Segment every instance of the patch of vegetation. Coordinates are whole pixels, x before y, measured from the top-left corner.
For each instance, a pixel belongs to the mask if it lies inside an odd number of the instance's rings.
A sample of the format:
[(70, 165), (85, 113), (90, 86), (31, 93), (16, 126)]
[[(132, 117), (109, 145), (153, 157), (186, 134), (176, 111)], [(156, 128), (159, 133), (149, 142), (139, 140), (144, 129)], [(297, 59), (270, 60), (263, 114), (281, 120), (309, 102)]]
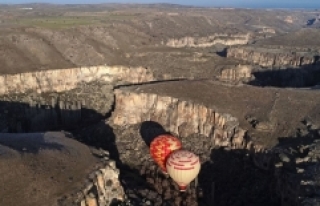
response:
[(15, 19), (13, 23), (26, 26), (31, 26), (45, 28), (55, 29), (59, 29), (71, 27), (76, 26), (98, 23), (97, 19), (85, 17), (70, 17), (58, 16), (54, 16), (52, 17), (35, 17), (20, 19)]
[(20, 18), (12, 21), (12, 23), (25, 26), (29, 26), (45, 28), (54, 29), (61, 29), (73, 27), (78, 26), (105, 23), (109, 21), (125, 20), (129, 20), (133, 18), (133, 16), (132, 15), (110, 14), (106, 14), (108, 15), (98, 16), (48, 16), (38, 17)]

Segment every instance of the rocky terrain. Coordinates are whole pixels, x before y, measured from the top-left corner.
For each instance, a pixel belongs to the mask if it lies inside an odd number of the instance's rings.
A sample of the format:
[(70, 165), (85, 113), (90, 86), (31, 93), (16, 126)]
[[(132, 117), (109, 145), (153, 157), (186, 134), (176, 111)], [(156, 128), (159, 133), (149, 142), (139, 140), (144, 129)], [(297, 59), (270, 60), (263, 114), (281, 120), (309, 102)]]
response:
[[(74, 201), (79, 198), (79, 201), (92, 198), (88, 201), (95, 201), (94, 197), (99, 197), (102, 199), (107, 196), (99, 195), (96, 193), (91, 194), (88, 187), (88, 191), (82, 191), (85, 197), (76, 197), (70, 198), (70, 191), (75, 192), (81, 188), (86, 181), (93, 186), (98, 181), (113, 181), (115, 192), (107, 194), (121, 201), (125, 197), (122, 188), (117, 186), (119, 183), (117, 171), (113, 162), (108, 162), (108, 157), (103, 159), (93, 155), (94, 152), (87, 146), (67, 137), (64, 133), (58, 132), (48, 132), (46, 133), (5, 134), (0, 135), (0, 160), (1, 168), (0, 173), (1, 175), (0, 180), (5, 187), (1, 187), (1, 205), (15, 205), (19, 204), (27, 206), (36, 205), (62, 205), (61, 202), (65, 204), (69, 198)], [(88, 174), (95, 172), (100, 169), (101, 171), (98, 178), (92, 174), (89, 180)], [(98, 187), (98, 193), (105, 193), (103, 188)], [(108, 200), (104, 200), (105, 204), (99, 205), (109, 205)], [(65, 186), (61, 187), (62, 183)], [(70, 202), (66, 205), (71, 205)]]
[[(0, 205), (25, 205), (90, 206), (125, 205), (130, 206), (161, 205), (188, 206), (229, 205), (316, 205), (320, 203), (318, 174), (319, 166), (320, 110), (319, 106), (320, 64), (320, 54), (319, 29), (314, 25), (306, 25), (310, 19), (317, 19), (320, 12), (311, 10), (233, 9), (188, 7), (167, 4), (147, 5), (104, 4), (96, 5), (67, 5), (30, 4), (26, 5), (0, 5), (0, 138), (0, 180), (7, 186), (0, 190)], [(178, 193), (176, 184), (169, 178), (161, 174), (149, 154), (148, 146), (154, 137), (164, 133), (170, 133), (178, 137), (186, 148), (200, 156), (202, 168), (197, 179), (192, 182), (186, 193)]]
[[(296, 30), (302, 27), (310, 16), (315, 16), (312, 12), (301, 12), (254, 10), (238, 9), (231, 13), (227, 10), (220, 9), (182, 8), (163, 5), (153, 6), (147, 6), (99, 5), (87, 7), (83, 6), (66, 6), (33, 4), (29, 5), (2, 6), (0, 12), (1, 26), (0, 50), (1, 54), (0, 61), (3, 66), (1, 73), (14, 73), (47, 69), (68, 68), (78, 66), (101, 65), (105, 64), (112, 65), (130, 65), (136, 64), (163, 70), (173, 66), (180, 65), (179, 69), (183, 69), (183, 65), (194, 64), (189, 62), (196, 62), (198, 68), (208, 67), (207, 61), (217, 61), (208, 52), (196, 50), (200, 55), (189, 49), (171, 50), (167, 47), (211, 47), (215, 44), (229, 45), (238, 44), (246, 44), (256, 39), (264, 38), (268, 36)], [(273, 29), (275, 34), (266, 35), (259, 30), (263, 28)], [(171, 62), (170, 58), (175, 59), (176, 63), (171, 65), (157, 63), (167, 59)], [(292, 19), (291, 23), (286, 20), (289, 15)], [(20, 8), (34, 8), (31, 10), (25, 10)]]

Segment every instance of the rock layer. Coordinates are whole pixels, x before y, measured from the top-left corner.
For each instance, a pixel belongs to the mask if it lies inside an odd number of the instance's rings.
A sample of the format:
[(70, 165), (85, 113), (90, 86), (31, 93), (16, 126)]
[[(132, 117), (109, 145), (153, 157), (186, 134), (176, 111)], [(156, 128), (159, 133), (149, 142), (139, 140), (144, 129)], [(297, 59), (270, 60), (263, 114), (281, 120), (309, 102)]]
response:
[(272, 47), (264, 48), (248, 46), (239, 46), (237, 47), (232, 47), (227, 50), (227, 57), (231, 57), (242, 60), (265, 67), (274, 66), (302, 66), (307, 65), (314, 64), (319, 60), (318, 56), (320, 55), (317, 53), (313, 54), (309, 50), (309, 52), (305, 49), (289, 49)]
[(238, 65), (236, 66), (226, 66), (226, 67), (222, 69), (221, 74), (218, 78), (222, 81), (231, 82), (237, 83), (238, 82), (247, 82), (253, 78), (252, 71), (253, 71), (253, 67), (250, 65)]
[(193, 134), (201, 134), (210, 137), (212, 147), (217, 146), (228, 146), (236, 148), (247, 148), (247, 140), (245, 136), (246, 132), (239, 127), (239, 123), (237, 119), (229, 114), (216, 112), (214, 108), (209, 108), (203, 105), (186, 101), (180, 100), (176, 98), (167, 96), (161, 96), (154, 94), (128, 92), (121, 90), (115, 90), (116, 102), (116, 108), (112, 115), (114, 125), (130, 125), (139, 123), (145, 121), (154, 121), (160, 123), (166, 130), (176, 134), (181, 137), (186, 137)]
[(23, 93), (32, 90), (38, 93), (49, 92), (59, 92), (74, 89), (81, 83), (84, 82), (100, 81), (107, 82), (111, 84), (140, 83), (155, 80), (152, 73), (147, 69), (142, 67), (134, 68), (119, 66), (93, 66), (91, 67), (85, 67), (66, 69), (48, 70), (36, 72), (23, 73), (11, 75), (4, 75), (0, 76), (0, 94), (19, 93)]
[[(267, 147), (271, 147), (278, 143), (277, 137), (288, 137), (295, 136), (298, 128), (304, 129), (305, 127), (301, 122), (303, 119), (308, 117), (313, 124), (320, 125), (320, 120), (315, 114), (319, 111), (317, 91), (271, 88), (267, 89), (245, 85), (230, 86), (213, 81), (187, 81), (167, 82), (126, 87), (124, 87), (115, 91), (116, 101), (113, 115), (113, 123), (120, 125), (125, 125), (138, 123), (142, 121), (152, 120), (160, 123), (165, 126), (167, 130), (180, 135), (186, 134), (198, 133), (209, 136), (216, 132), (216, 136), (222, 136), (217, 134), (219, 127), (233, 135), (233, 129), (241, 128), (248, 131), (250, 135), (256, 142), (260, 142)], [(223, 137), (230, 136), (224, 133)]]
[(189, 47), (210, 47), (216, 44), (221, 44), (230, 46), (231, 45), (238, 45), (247, 44), (249, 41), (249, 34), (238, 35), (236, 34), (231, 35), (225, 34), (216, 34), (205, 37), (191, 37), (189, 36), (178, 39), (169, 39), (166, 44), (167, 46), (176, 48)]

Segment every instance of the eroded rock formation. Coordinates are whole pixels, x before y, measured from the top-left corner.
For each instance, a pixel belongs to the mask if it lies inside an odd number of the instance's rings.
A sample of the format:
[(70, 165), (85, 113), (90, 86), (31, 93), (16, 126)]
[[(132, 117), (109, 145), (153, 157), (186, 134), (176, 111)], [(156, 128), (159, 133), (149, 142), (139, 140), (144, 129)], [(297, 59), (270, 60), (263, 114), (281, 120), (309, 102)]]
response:
[(289, 49), (277, 47), (270, 47), (266, 48), (262, 47), (244, 46), (238, 46), (236, 47), (232, 47), (227, 50), (227, 57), (231, 57), (242, 60), (265, 67), (276, 66), (301, 66), (314, 64), (319, 61), (319, 53), (315, 53), (309, 52), (305, 49), (292, 49), (294, 48)]
[(223, 68), (222, 69), (221, 74), (219, 78), (222, 81), (233, 82), (237, 83), (238, 82), (247, 82), (253, 78), (252, 71), (253, 73), (253, 66), (249, 65), (239, 65), (235, 66), (227, 66)]
[(82, 189), (77, 192), (75, 192), (66, 198), (60, 199), (59, 206), (68, 206), (72, 205), (81, 206), (108, 206), (120, 202), (124, 201), (126, 196), (119, 180), (119, 176), (120, 172), (117, 168), (115, 162), (109, 159), (109, 155), (107, 151), (100, 150), (99, 154), (102, 158), (102, 162), (98, 168), (88, 175), (86, 183)]
[(130, 125), (145, 121), (152, 121), (159, 122), (166, 130), (176, 134), (181, 137), (186, 137), (192, 134), (201, 134), (210, 138), (212, 147), (217, 146), (227, 146), (235, 148), (244, 148), (251, 146), (247, 141), (245, 134), (246, 132), (240, 128), (238, 119), (229, 114), (216, 112), (214, 108), (209, 108), (203, 105), (186, 101), (180, 100), (176, 98), (167, 96), (162, 96), (154, 94), (128, 92), (124, 90), (115, 90), (116, 102), (116, 108), (112, 116), (114, 125)]
[(216, 44), (231, 45), (239, 45), (246, 44), (249, 42), (250, 36), (249, 34), (240, 34), (238, 35), (234, 34), (230, 35), (226, 34), (215, 34), (210, 36), (204, 37), (191, 37), (189, 36), (178, 39), (169, 39), (166, 44), (167, 46), (172, 47), (178, 48), (187, 47), (210, 47)]
[(35, 91), (38, 93), (49, 92), (59, 92), (74, 89), (81, 83), (84, 82), (100, 81), (107, 82), (111, 84), (141, 83), (155, 80), (152, 73), (148, 69), (141, 67), (135, 68), (131, 68), (120, 66), (93, 66), (91, 67), (85, 67), (66, 69), (48, 70), (36, 72), (23, 73), (11, 75), (4, 75), (0, 76), (0, 94), (19, 93), (23, 93), (30, 90)]

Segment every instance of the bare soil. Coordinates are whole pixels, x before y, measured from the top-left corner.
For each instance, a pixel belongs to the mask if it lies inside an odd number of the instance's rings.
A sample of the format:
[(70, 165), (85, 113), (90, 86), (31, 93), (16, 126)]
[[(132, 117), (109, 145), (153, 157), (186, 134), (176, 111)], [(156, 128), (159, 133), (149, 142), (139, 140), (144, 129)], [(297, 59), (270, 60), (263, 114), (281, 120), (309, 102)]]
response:
[(320, 47), (320, 41), (318, 37), (319, 35), (320, 30), (317, 29), (305, 28), (294, 32), (290, 32), (290, 33), (277, 36), (276, 36), (258, 41), (257, 42), (256, 44), (261, 45), (280, 45), (292, 47), (302, 47), (309, 48)]
[(89, 147), (67, 137), (63, 134), (58, 132), (50, 132), (46, 133), (12, 134), (0, 134), (0, 180), (1, 184), (0, 193), (0, 205), (12, 206), (19, 205), (28, 206), (57, 205), (57, 200), (64, 196), (79, 190), (83, 185), (84, 181), (97, 164), (98, 160), (91, 153)]

